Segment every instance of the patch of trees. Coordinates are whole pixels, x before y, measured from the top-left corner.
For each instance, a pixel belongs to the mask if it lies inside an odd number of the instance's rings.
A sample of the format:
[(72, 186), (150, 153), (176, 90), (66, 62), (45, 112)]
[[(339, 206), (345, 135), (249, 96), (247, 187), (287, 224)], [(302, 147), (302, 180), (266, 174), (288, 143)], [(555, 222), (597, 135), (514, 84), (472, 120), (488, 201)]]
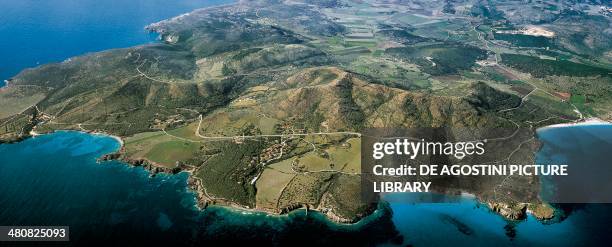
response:
[(598, 76), (612, 76), (612, 70), (573, 62), (565, 60), (555, 60), (541, 59), (536, 57), (516, 54), (502, 54), (502, 63), (521, 71), (529, 73), (536, 77), (544, 77), (550, 75), (575, 76), (577, 77)]

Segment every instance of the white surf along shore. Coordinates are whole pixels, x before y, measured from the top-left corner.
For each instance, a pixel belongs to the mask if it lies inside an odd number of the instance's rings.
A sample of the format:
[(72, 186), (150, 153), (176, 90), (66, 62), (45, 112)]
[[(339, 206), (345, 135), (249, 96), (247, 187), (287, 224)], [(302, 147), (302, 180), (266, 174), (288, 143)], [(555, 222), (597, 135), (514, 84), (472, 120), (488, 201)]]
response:
[(575, 122), (567, 123), (556, 124), (543, 127), (539, 128), (538, 131), (548, 129), (555, 128), (559, 128), (577, 126), (584, 126), (605, 125), (612, 125), (612, 123), (598, 118), (592, 117), (593, 118), (588, 118), (580, 120)]

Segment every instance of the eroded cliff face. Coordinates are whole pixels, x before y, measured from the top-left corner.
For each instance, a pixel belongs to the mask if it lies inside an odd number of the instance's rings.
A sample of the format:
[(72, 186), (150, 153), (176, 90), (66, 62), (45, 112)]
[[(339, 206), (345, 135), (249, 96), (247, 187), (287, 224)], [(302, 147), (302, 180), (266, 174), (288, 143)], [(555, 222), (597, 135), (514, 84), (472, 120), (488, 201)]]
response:
[(495, 212), (503, 216), (508, 219), (513, 220), (522, 220), (526, 218), (527, 208), (527, 204), (519, 204), (511, 206), (511, 205), (504, 203), (493, 202), (489, 202), (487, 205)]

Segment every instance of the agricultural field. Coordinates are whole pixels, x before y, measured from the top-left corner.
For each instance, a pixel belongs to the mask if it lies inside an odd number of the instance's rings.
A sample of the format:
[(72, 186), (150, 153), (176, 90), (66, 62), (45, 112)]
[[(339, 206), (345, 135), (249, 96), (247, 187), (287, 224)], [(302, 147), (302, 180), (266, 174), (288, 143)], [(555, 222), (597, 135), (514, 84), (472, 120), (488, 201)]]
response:
[(178, 139), (165, 133), (160, 131), (161, 132), (151, 132), (138, 134), (125, 140), (125, 148), (126, 156), (130, 159), (138, 160), (139, 159), (144, 159), (166, 167), (176, 167), (177, 162), (184, 162), (192, 159), (202, 146), (199, 142), (186, 141)]

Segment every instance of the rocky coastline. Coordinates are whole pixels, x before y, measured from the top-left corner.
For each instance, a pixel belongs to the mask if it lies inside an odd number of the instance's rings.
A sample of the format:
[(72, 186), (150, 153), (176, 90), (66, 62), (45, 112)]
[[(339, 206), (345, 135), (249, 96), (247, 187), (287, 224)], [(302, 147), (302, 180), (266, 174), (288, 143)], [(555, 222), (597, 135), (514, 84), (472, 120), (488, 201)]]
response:
[[(250, 208), (222, 198), (215, 198), (207, 194), (201, 182), (197, 177), (193, 176), (194, 168), (180, 163), (174, 168), (165, 167), (145, 159), (132, 159), (124, 156), (125, 150), (123, 138), (102, 132), (76, 130), (84, 133), (108, 136), (117, 140), (121, 145), (120, 151), (104, 155), (97, 160), (101, 162), (115, 160), (120, 161), (132, 167), (141, 167), (151, 173), (152, 178), (160, 173), (167, 174), (176, 174), (181, 172), (185, 172), (189, 173), (188, 183), (187, 187), (195, 193), (197, 206), (200, 210), (204, 210), (211, 205), (230, 207), (239, 210), (254, 211), (267, 213), (273, 215), (285, 215), (295, 210), (302, 209), (317, 211), (327, 216), (328, 219), (339, 224), (352, 224), (356, 223), (363, 218), (371, 214), (375, 210), (370, 209), (366, 212), (351, 218), (342, 217), (334, 213), (331, 209), (323, 207), (297, 203), (293, 205), (277, 210), (273, 210), (261, 208)], [(527, 203), (521, 203), (514, 205), (510, 205), (506, 203), (500, 202), (487, 201), (485, 204), (494, 212), (509, 220), (518, 221), (524, 220), (529, 213), (539, 220), (544, 221), (553, 219), (555, 215), (554, 209), (547, 204), (537, 205), (533, 206)], [(0, 139), (0, 144), (4, 144), (17, 143), (33, 136), (30, 134), (26, 134), (10, 139), (4, 138)]]
[[(123, 162), (132, 167), (141, 167), (151, 173), (152, 178), (160, 173), (173, 175), (181, 172), (185, 172), (189, 173), (187, 185), (189, 189), (195, 193), (196, 199), (196, 205), (200, 210), (204, 210), (211, 205), (228, 207), (240, 210), (260, 212), (266, 213), (272, 215), (285, 215), (293, 211), (301, 209), (316, 211), (322, 213), (331, 221), (338, 224), (353, 224), (368, 216), (375, 211), (375, 207), (366, 210), (368, 211), (351, 218), (342, 217), (336, 214), (329, 208), (298, 203), (287, 207), (276, 210), (272, 210), (263, 208), (251, 208), (223, 198), (218, 198), (208, 195), (199, 178), (193, 176), (194, 168), (178, 162), (176, 167), (172, 168), (162, 166), (146, 159), (133, 159), (124, 157), (125, 149), (121, 140), (122, 146), (120, 150), (114, 153), (104, 155), (97, 160), (100, 162), (115, 160)], [(117, 137), (111, 135), (105, 134), (112, 137), (122, 139)], [(89, 132), (88, 133), (93, 134), (96, 132)]]
[(518, 203), (514, 205), (511, 205), (507, 203), (499, 202), (494, 202), (490, 201), (485, 204), (492, 210), (492, 211), (500, 215), (509, 220), (516, 221), (526, 220), (528, 214), (533, 215), (537, 219), (541, 221), (545, 221), (553, 219), (555, 216), (555, 210), (549, 205), (545, 203), (538, 204)]

